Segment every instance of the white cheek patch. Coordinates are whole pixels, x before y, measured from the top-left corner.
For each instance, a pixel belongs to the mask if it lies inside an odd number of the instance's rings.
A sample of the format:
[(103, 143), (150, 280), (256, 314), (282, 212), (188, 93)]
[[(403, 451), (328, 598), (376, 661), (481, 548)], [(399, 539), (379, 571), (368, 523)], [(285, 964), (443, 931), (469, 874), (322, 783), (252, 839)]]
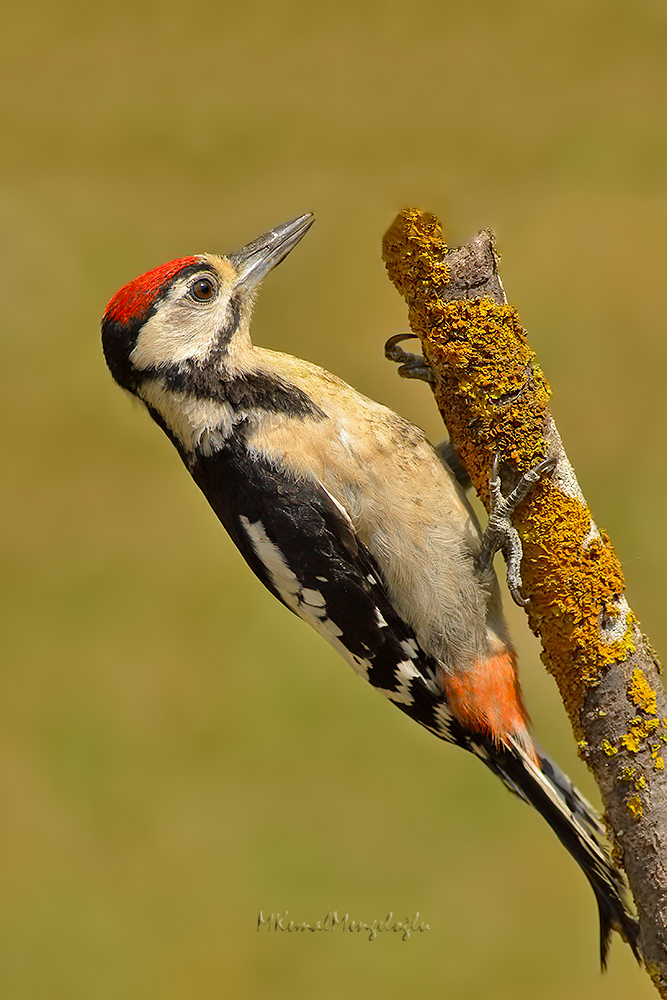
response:
[(188, 359), (204, 360), (218, 337), (218, 332), (225, 322), (232, 288), (224, 283), (217, 298), (212, 303), (198, 303), (188, 298), (188, 290), (192, 281), (190, 277), (176, 283), (161, 303), (156, 313), (147, 320), (141, 329), (135, 347), (130, 355), (130, 361), (137, 370), (176, 364)]
[(172, 313), (165, 315), (164, 309), (150, 318), (142, 328), (135, 347), (130, 355), (130, 361), (137, 370), (145, 370), (149, 368), (175, 364), (188, 359), (204, 359), (215, 341), (220, 325), (224, 318), (224, 309), (219, 317), (217, 310), (195, 312), (174, 306)]

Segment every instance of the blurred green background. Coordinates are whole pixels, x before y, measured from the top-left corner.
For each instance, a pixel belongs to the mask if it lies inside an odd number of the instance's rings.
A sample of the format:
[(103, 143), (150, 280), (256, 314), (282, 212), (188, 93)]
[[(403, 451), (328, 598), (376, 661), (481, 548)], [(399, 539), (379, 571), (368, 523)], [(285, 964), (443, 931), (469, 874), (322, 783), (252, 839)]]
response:
[[(618, 940), (605, 979), (597, 969), (597, 920), (592, 892), (548, 829), (475, 761), (429, 737), (357, 680), (334, 652), (265, 593), (241, 561), (160, 431), (112, 383), (103, 365), (97, 325), (105, 303), (122, 283), (170, 258), (208, 250), (223, 253), (306, 209), (317, 212), (318, 224), (261, 293), (253, 329), (257, 342), (313, 359), (442, 437), (428, 389), (399, 379), (381, 354), (385, 338), (406, 326), (404, 306), (383, 272), (379, 239), (399, 208), (411, 203), (438, 213), (454, 243), (489, 225), (498, 231), (504, 280), (554, 388), (554, 413), (598, 522), (610, 530), (628, 573), (630, 598), (657, 650), (665, 649), (665, 323), (660, 298), (665, 271), (667, 10), (664, 0), (532, 2), (307, 2), (43, 4), (6, 8), (2, 64), (3, 153), (1, 165), (4, 509), (0, 742), (0, 998), (115, 998), (389, 998), (643, 998), (655, 994)], [(576, 752), (554, 685), (544, 672), (521, 613), (508, 608), (520, 650), (525, 693), (539, 739), (592, 797), (596, 792)], [(419, 911), (432, 930), (414, 939), (256, 933), (259, 909), (313, 922), (334, 908), (362, 921)]]

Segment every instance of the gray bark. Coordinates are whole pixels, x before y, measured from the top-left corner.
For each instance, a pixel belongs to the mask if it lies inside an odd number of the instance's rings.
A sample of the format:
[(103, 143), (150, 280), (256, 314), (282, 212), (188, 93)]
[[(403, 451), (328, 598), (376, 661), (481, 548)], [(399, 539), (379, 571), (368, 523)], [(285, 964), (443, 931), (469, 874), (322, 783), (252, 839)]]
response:
[[(604, 643), (619, 640), (632, 627), (635, 651), (605, 669), (600, 684), (589, 686), (583, 704), (572, 721), (579, 747), (600, 789), (616, 858), (624, 866), (638, 910), (640, 925), (640, 944), (651, 979), (662, 996), (667, 996), (667, 769), (662, 762), (667, 738), (667, 701), (661, 685), (659, 664), (648, 642), (641, 633), (623, 595), (619, 594), (612, 614), (605, 608), (599, 608), (600, 641)], [(445, 257), (451, 280), (436, 289), (438, 297), (443, 300), (489, 298), (499, 305), (507, 302), (498, 270), (493, 234), (484, 230), (465, 246), (449, 250)], [(551, 416), (547, 413), (543, 430), (547, 456), (559, 459), (553, 483), (569, 497), (585, 501)], [(545, 662), (549, 668), (552, 651), (542, 635)], [(591, 519), (590, 537), (600, 537)], [(655, 703), (645, 694), (655, 692)], [(553, 669), (558, 684), (564, 682)]]

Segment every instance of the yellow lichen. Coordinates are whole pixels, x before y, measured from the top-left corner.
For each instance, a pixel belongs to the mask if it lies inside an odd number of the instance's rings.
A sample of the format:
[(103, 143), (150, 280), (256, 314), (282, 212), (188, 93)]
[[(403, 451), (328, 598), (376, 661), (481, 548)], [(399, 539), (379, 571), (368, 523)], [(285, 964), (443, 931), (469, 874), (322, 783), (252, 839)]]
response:
[(654, 770), (659, 771), (664, 770), (664, 760), (661, 756), (654, 759)]
[[(515, 467), (526, 469), (536, 464), (545, 454), (542, 433), (550, 390), (530, 348), (515, 308), (509, 305), (497, 305), (489, 299), (459, 299), (448, 302), (434, 301), (425, 308), (418, 301), (411, 309), (409, 315), (411, 327), (429, 336), (423, 342), (425, 357), (434, 370), (446, 374), (436, 388), (436, 398), (447, 423), (451, 438), (484, 501), (488, 503), (488, 481), (492, 457), (497, 451)], [(470, 426), (475, 426), (474, 441), (470, 435)]]
[[(659, 720), (655, 719), (643, 719), (638, 716), (634, 716), (629, 723), (629, 731), (620, 737), (621, 742), (626, 749), (635, 754), (646, 747), (648, 738), (655, 733), (659, 726)], [(654, 756), (653, 745), (648, 743), (649, 748)]]
[(449, 281), (449, 274), (445, 259), (446, 247), (442, 239), (441, 227), (436, 217), (412, 208), (402, 212), (385, 236), (383, 242), (383, 256), (390, 278), (400, 293), (405, 297), (421, 290), (424, 294), (431, 295)]
[(633, 819), (638, 820), (642, 815), (642, 803), (639, 795), (634, 795), (629, 797), (626, 803), (626, 806)]
[(636, 753), (641, 749), (641, 745), (636, 736), (631, 733), (621, 736), (621, 741), (625, 748), (631, 752)]
[(519, 524), (523, 540), (524, 556), (522, 567), (525, 590), (531, 593), (529, 616), (532, 629), (542, 637), (549, 656), (543, 658), (548, 669), (555, 677), (572, 720), (578, 725), (578, 711), (588, 689), (598, 683), (607, 667), (626, 658), (635, 648), (633, 635), (634, 617), (626, 612), (623, 636), (612, 643), (604, 641), (599, 624), (601, 613), (612, 614), (625, 587), (620, 564), (605, 535), (591, 538), (591, 515), (585, 504), (577, 498), (569, 497), (550, 484), (544, 484), (544, 493), (524, 511)]
[[(523, 473), (545, 456), (552, 424), (548, 408), (550, 389), (530, 347), (515, 307), (483, 297), (446, 298), (454, 279), (448, 267), (448, 251), (436, 217), (409, 208), (398, 215), (383, 240), (383, 256), (391, 279), (407, 302), (410, 327), (421, 338), (423, 354), (435, 376), (434, 393), (454, 445), (483, 502), (488, 505), (490, 472), (494, 455), (499, 454), (504, 466)], [(595, 531), (590, 512), (581, 496), (543, 479), (517, 511), (515, 522), (523, 543), (522, 579), (531, 629), (542, 638), (544, 663), (556, 680), (578, 740), (582, 739), (580, 711), (591, 688), (597, 686), (610, 666), (625, 662), (636, 649), (637, 621), (623, 600), (625, 585), (621, 566), (606, 533)], [(633, 755), (646, 747), (647, 737), (659, 727), (658, 719), (629, 721), (627, 732), (620, 738), (602, 740), (599, 747), (609, 758), (625, 751)], [(644, 671), (634, 670), (627, 691), (633, 706), (645, 715), (657, 715), (656, 695)], [(664, 718), (660, 741), (667, 744), (667, 722)], [(605, 620), (615, 627), (601, 627)], [(462, 296), (471, 294), (462, 286)]]
[(635, 767), (631, 765), (627, 765), (622, 768), (619, 773), (619, 780), (623, 782), (633, 783), (635, 790), (639, 791), (645, 788), (647, 784), (646, 776), (642, 775), (637, 776), (637, 771)]
[[(383, 256), (391, 279), (408, 303), (410, 327), (421, 337), (424, 355), (436, 376), (435, 395), (453, 442), (483, 501), (488, 504), (488, 480), (494, 453), (521, 472), (533, 466), (547, 453), (544, 435), (548, 419), (549, 386), (529, 346), (515, 307), (485, 298), (466, 298), (444, 301), (443, 290), (448, 282), (447, 251), (437, 219), (413, 208), (400, 213), (384, 237)], [(606, 643), (599, 625), (601, 615), (618, 618), (618, 603), (625, 590), (621, 567), (605, 534), (591, 536), (591, 515), (584, 502), (543, 481), (517, 513), (517, 526), (522, 537), (524, 593), (530, 594), (529, 618), (533, 631), (543, 637), (546, 666), (554, 676), (574, 726), (579, 731), (579, 710), (589, 687), (598, 684), (606, 668), (634, 651), (634, 617), (625, 611), (622, 638)], [(642, 688), (642, 705), (649, 704)]]
[[(422, 337), (422, 348), (432, 368), (443, 376), (435, 393), (452, 440), (483, 499), (488, 498), (488, 481), (491, 459), (497, 451), (518, 467), (527, 468), (544, 456), (542, 432), (550, 390), (527, 342), (515, 308), (483, 298), (457, 299), (447, 302), (439, 294), (449, 279), (446, 261), (447, 251), (437, 219), (413, 208), (401, 212), (383, 238), (383, 255), (390, 278), (408, 303), (410, 327)], [(475, 425), (475, 442), (468, 431)]]
[(657, 714), (657, 698), (656, 693), (649, 684), (643, 671), (636, 667), (632, 672), (632, 676), (628, 691), (629, 698), (637, 707), (650, 714)]

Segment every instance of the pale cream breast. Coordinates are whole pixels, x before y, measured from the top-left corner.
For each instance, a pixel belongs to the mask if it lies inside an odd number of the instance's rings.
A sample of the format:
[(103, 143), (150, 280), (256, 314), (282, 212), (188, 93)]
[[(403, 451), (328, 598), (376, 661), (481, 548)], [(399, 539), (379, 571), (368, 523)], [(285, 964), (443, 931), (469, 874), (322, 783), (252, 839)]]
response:
[[(445, 467), (421, 430), (386, 407), (363, 396), (341, 380), (306, 362), (281, 354), (280, 372), (304, 390), (326, 415), (326, 419), (305, 419), (297, 424), (279, 414), (263, 419), (247, 443), (304, 478), (316, 475), (328, 491), (345, 508), (359, 536), (381, 566), (393, 604), (416, 631), (423, 646), (454, 670), (461, 669), (495, 645), (498, 636), (508, 642), (495, 581), (488, 592), (480, 587), (475, 562), (480, 550), (481, 534), (477, 520), (449, 469)], [(273, 353), (257, 349), (256, 362), (261, 369), (264, 354), (274, 371)]]

